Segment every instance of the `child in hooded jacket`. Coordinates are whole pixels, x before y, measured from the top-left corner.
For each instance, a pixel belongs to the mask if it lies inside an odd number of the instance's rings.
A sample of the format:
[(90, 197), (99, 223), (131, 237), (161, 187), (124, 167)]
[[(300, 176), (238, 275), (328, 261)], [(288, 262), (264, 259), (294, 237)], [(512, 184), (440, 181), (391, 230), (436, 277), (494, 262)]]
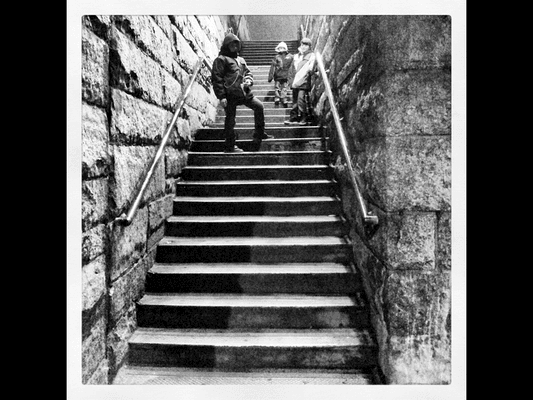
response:
[(268, 78), (269, 84), (273, 79), (275, 83), (275, 105), (278, 107), (280, 100), (284, 108), (288, 107), (287, 93), (288, 91), (288, 72), (293, 63), (293, 55), (288, 53), (288, 49), (286, 43), (282, 41), (277, 46), (275, 50), (278, 54), (273, 58), (271, 65)]
[(252, 94), (251, 87), (253, 84), (253, 76), (244, 59), (238, 55), (241, 48), (241, 43), (236, 35), (230, 33), (225, 36), (218, 56), (213, 62), (211, 78), (215, 96), (219, 99), (221, 104), (225, 111), (225, 122), (224, 126), (225, 142), (225, 152), (240, 152), (244, 151), (236, 146), (237, 135), (234, 131), (237, 106), (242, 105), (246, 106), (254, 111), (254, 123), (255, 127), (253, 135), (254, 149), (258, 149), (263, 139), (270, 139), (274, 137), (265, 133), (264, 108), (263, 103)]
[(315, 67), (315, 56), (311, 48), (311, 40), (308, 38), (303, 38), (298, 49), (298, 53), (294, 58), (293, 62), (288, 74), (288, 83), (292, 89), (293, 101), (293, 106), (290, 112), (289, 120), (283, 122), (287, 125), (309, 125), (312, 117), (309, 112), (309, 92), (311, 88), (311, 78), (313, 75)]

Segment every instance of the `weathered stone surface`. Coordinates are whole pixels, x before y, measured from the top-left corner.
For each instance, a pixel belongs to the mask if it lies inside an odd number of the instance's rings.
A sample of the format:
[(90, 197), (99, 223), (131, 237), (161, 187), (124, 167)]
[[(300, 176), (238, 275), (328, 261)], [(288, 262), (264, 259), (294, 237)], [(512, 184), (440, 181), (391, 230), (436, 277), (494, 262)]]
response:
[(451, 61), (451, 18), (447, 16), (380, 16), (377, 20), (376, 35), (379, 41), (382, 63), (392, 69), (414, 69), (441, 68), (450, 67)]
[(149, 228), (149, 232), (152, 232), (163, 224), (166, 219), (172, 215), (173, 207), (173, 195), (168, 195), (158, 199), (148, 204)]
[[(174, 26), (172, 27), (174, 34), (173, 36), (174, 40), (173, 44), (177, 52), (177, 64), (188, 73), (191, 73), (193, 69), (199, 58), (192, 48), (190, 44), (179, 29)], [(188, 80), (186, 80), (183, 76), (180, 82), (182, 85), (186, 85)], [(175, 67), (174, 71), (178, 74)]]
[(172, 60), (174, 56), (172, 44), (163, 30), (151, 16), (142, 15), (138, 16), (117, 16), (116, 19), (120, 25), (120, 29), (129, 35), (137, 46), (157, 62), (168, 71), (172, 71)]
[(394, 365), (392, 379), (393, 383), (399, 382), (426, 383), (445, 383), (450, 381), (450, 356), (451, 328), (450, 324), (451, 302), (450, 277), (449, 273), (433, 274), (421, 274), (412, 272), (390, 273), (386, 290), (387, 315), (388, 327), (392, 351), (389, 356), (389, 364)]
[(110, 61), (111, 67), (111, 81), (114, 88), (127, 92), (135, 97), (141, 98), (147, 102), (162, 106), (163, 102), (163, 88), (161, 72), (161, 66), (137, 47), (133, 42), (117, 29), (113, 28), (111, 31), (111, 57)]
[(207, 34), (211, 31), (204, 31), (195, 16), (185, 16), (181, 15), (179, 16), (175, 16), (174, 19), (176, 26), (190, 46), (193, 51), (199, 54), (195, 57), (198, 59), (198, 55), (204, 55), (213, 60), (218, 54), (219, 48), (216, 43), (213, 42), (213, 38)]
[(82, 85), (82, 99), (87, 102), (95, 104), (99, 106), (106, 106), (109, 89), (108, 64), (109, 58), (109, 50), (107, 44), (93, 33), (83, 27), (82, 32), (82, 61), (81, 65)]
[(380, 100), (375, 111), (360, 109), (361, 113), (367, 112), (376, 115), (376, 124), (375, 129), (368, 129), (375, 135), (451, 135), (451, 74), (440, 71), (429, 71), (423, 70), (397, 73), (388, 76), (379, 83)]
[(116, 374), (118, 368), (124, 360), (128, 350), (128, 341), (136, 327), (136, 320), (135, 307), (133, 304), (123, 315), (118, 321), (116, 325), (110, 330), (106, 338), (107, 351), (109, 362), (109, 369), (112, 376)]
[(122, 226), (118, 224), (114, 225), (111, 235), (112, 247), (112, 264), (110, 267), (110, 279), (113, 282), (125, 271), (136, 263), (143, 255), (146, 249), (148, 214), (146, 206), (138, 210), (130, 226)]
[(436, 228), (436, 215), (432, 212), (424, 213), (404, 213), (396, 215), (389, 215), (386, 221), (383, 221), (386, 225), (384, 237), (386, 249), (384, 261), (394, 269), (430, 270), (435, 268)]
[(171, 20), (168, 15), (153, 15), (152, 17), (156, 23), (163, 31), (168, 39), (171, 40), (172, 38), (172, 24)]
[(452, 240), (451, 223), (452, 225), (451, 217), (451, 213), (447, 212), (439, 213), (438, 219), (437, 238), (437, 253), (436, 257), (437, 261), (437, 267), (442, 269), (447, 270), (451, 269), (452, 257)]
[(168, 125), (172, 118), (172, 113), (164, 109), (151, 104), (118, 90), (112, 89), (112, 113), (110, 131), (112, 140), (116, 143), (133, 144), (154, 144), (159, 143), (165, 132)]
[(109, 368), (107, 359), (101, 361), (96, 370), (88, 380), (87, 382), (84, 382), (84, 384), (89, 385), (105, 385), (110, 383), (108, 376)]
[(179, 82), (167, 71), (161, 71), (162, 85), (162, 104), (164, 108), (170, 110), (173, 115), (175, 111), (178, 102), (181, 98), (183, 89)]
[(106, 341), (105, 332), (106, 326), (105, 313), (101, 312), (96, 322), (91, 326), (90, 333), (82, 340), (82, 382), (86, 384), (106, 357), (105, 349)]
[(107, 234), (107, 226), (103, 224), (100, 224), (82, 233), (82, 261), (84, 264), (89, 262), (93, 260), (97, 257), (103, 254), (106, 250), (108, 241)]
[(106, 268), (106, 262), (105, 255), (101, 255), (91, 262), (82, 267), (82, 310), (89, 310), (106, 294), (106, 278), (105, 274)]
[[(134, 200), (143, 182), (157, 151), (156, 147), (125, 146), (113, 146), (115, 165), (115, 183), (112, 194), (114, 202), (119, 210), (131, 204)], [(165, 164), (164, 159), (162, 156), (156, 167), (143, 196), (142, 202), (165, 194)]]
[(107, 116), (105, 110), (83, 103), (82, 106), (82, 145), (83, 149), (82, 162), (82, 178), (93, 178), (109, 174), (111, 160), (108, 151), (109, 136)]
[(165, 151), (166, 173), (167, 176), (172, 176), (176, 177), (180, 175), (182, 170), (187, 164), (188, 154), (186, 151), (182, 151), (175, 149), (166, 147)]
[(408, 136), (404, 137), (377, 139), (365, 142), (366, 149), (362, 163), (364, 174), (364, 179), (371, 191), (371, 196), (381, 209), (391, 212), (403, 210), (438, 211), (451, 209), (451, 138), (446, 136), (428, 137)]
[(110, 319), (110, 323), (114, 325), (124, 314), (128, 309), (134, 306), (134, 302), (140, 298), (144, 292), (146, 278), (146, 274), (151, 266), (144, 257), (133, 266), (113, 282), (109, 290)]
[(105, 220), (108, 214), (109, 207), (108, 192), (108, 178), (101, 178), (99, 179), (91, 180), (82, 182), (82, 227), (84, 232), (100, 222)]

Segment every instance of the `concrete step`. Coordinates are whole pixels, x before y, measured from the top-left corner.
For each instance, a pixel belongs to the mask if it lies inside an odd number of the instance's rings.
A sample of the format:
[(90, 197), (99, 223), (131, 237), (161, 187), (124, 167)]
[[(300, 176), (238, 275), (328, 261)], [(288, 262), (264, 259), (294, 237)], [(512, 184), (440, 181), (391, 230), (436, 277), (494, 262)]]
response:
[(153, 293), (167, 292), (180, 293), (234, 293), (257, 294), (281, 293), (304, 294), (348, 294), (359, 295), (362, 288), (359, 277), (354, 266), (338, 263), (293, 263), (271, 264), (235, 263), (156, 263), (149, 271), (146, 283), (146, 291)]
[(259, 151), (255, 152), (228, 153), (212, 152), (189, 152), (188, 157), (188, 161), (189, 165), (194, 165), (198, 166), (205, 165), (302, 165), (325, 164), (329, 163), (331, 155), (330, 151), (287, 151), (283, 152), (279, 151)]
[(335, 196), (337, 193), (337, 186), (335, 182), (331, 180), (283, 180), (273, 181), (251, 180), (212, 181), (180, 181), (176, 183), (176, 196), (240, 196), (274, 196), (281, 197), (324, 196)]
[(290, 217), (284, 216), (170, 216), (166, 222), (165, 234), (169, 236), (192, 237), (216, 236), (245, 237), (255, 236), (262, 237), (307, 236), (342, 236), (348, 233), (344, 220), (338, 216), (294, 216)]
[(125, 365), (119, 371), (113, 382), (114, 385), (237, 385), (368, 385), (379, 384), (372, 369), (355, 369), (351, 370), (327, 369), (272, 369), (259, 368), (242, 371), (236, 371), (218, 370), (214, 368), (200, 368), (136, 366)]
[(266, 165), (252, 165), (248, 166), (230, 165), (221, 165), (201, 166), (189, 165), (183, 169), (181, 176), (185, 181), (214, 180), (236, 180), (240, 179), (247, 180), (251, 179), (262, 180), (329, 180), (334, 179), (334, 172), (331, 166), (325, 165), (306, 165), (288, 166)]
[[(273, 114), (265, 116), (265, 123), (282, 123), (289, 118), (290, 111), (283, 113)], [(255, 118), (253, 113), (237, 113), (235, 119), (237, 126), (243, 123), (254, 124)], [(225, 119), (225, 115), (221, 114), (215, 117), (215, 124), (224, 124)]]
[[(270, 128), (265, 129), (265, 133), (273, 136), (278, 139), (287, 138), (324, 138), (325, 136), (321, 128), (316, 126), (307, 126), (291, 125), (289, 126)], [(224, 131), (223, 127), (219, 127), (215, 128), (211, 127), (212, 128), (202, 128), (197, 131), (194, 137), (194, 141), (207, 140), (224, 140)], [(252, 139), (254, 130), (253, 128), (239, 128), (235, 128), (235, 132), (239, 139)]]
[[(322, 151), (326, 149), (325, 138), (315, 137), (317, 138), (283, 138), (263, 139), (258, 149), (263, 152), (271, 152), (306, 151)], [(190, 151), (199, 152), (223, 152), (225, 147), (225, 140), (194, 140), (191, 144)], [(251, 152), (258, 148), (252, 139), (238, 139), (235, 143), (239, 148), (247, 152)]]
[(349, 370), (374, 367), (377, 351), (375, 343), (367, 330), (347, 329), (299, 330), (268, 330), (254, 331), (190, 329), (140, 328), (132, 335), (129, 344), (128, 364), (133, 365), (187, 367), (230, 370), (236, 371), (257, 368), (281, 368), (342, 369)]
[(368, 327), (368, 314), (364, 303), (355, 297), (344, 295), (288, 294), (201, 293), (146, 293), (137, 303), (137, 322), (139, 327), (187, 329), (312, 329), (359, 328)]
[[(290, 105), (286, 108), (281, 105), (275, 106), (274, 102), (264, 103), (264, 111), (265, 119), (268, 119), (276, 117), (286, 117), (290, 115), (290, 111), (291, 103), (288, 104)], [(254, 110), (242, 105), (237, 107), (237, 111), (236, 118), (240, 118), (245, 116), (250, 117), (254, 117)], [(225, 110), (221, 107), (217, 107), (217, 117), (225, 117)]]
[(275, 215), (280, 216), (303, 215), (338, 215), (342, 210), (340, 202), (338, 198), (329, 196), (289, 197), (261, 197), (257, 196), (243, 197), (220, 197), (216, 196), (204, 197), (178, 196), (173, 199), (173, 215)]
[(156, 251), (156, 262), (165, 263), (183, 262), (187, 263), (198, 262), (220, 262), (224, 263), (233, 262), (271, 263), (296, 262), (337, 262), (344, 263), (350, 261), (352, 254), (351, 244), (344, 238), (329, 236), (260, 237), (209, 237), (189, 238), (165, 236), (158, 243)]

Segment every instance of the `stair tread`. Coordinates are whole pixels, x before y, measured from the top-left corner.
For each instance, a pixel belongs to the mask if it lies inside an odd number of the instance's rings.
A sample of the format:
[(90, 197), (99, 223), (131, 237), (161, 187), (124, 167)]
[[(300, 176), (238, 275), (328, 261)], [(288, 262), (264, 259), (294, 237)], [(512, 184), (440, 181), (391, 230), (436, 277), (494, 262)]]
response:
[(289, 273), (294, 274), (306, 274), (310, 273), (314, 274), (321, 273), (327, 274), (334, 273), (351, 273), (352, 269), (347, 265), (339, 263), (288, 263), (268, 264), (246, 263), (155, 263), (150, 270), (151, 273), (156, 274), (222, 274), (285, 274)]
[(330, 184), (334, 182), (331, 180), (221, 180), (216, 181), (181, 181), (176, 183), (179, 185), (205, 185), (214, 186), (237, 185), (287, 185), (304, 184), (308, 185), (325, 184)]
[(286, 294), (259, 294), (237, 293), (147, 293), (139, 301), (139, 305), (154, 306), (169, 306), (176, 307), (180, 306), (213, 307), (252, 307), (273, 308), (288, 307), (292, 308), (361, 307), (365, 304), (353, 297), (344, 295)]
[(166, 220), (169, 222), (186, 222), (203, 223), (212, 222), (229, 223), (252, 222), (274, 222), (295, 223), (310, 222), (314, 223), (323, 222), (340, 222), (344, 221), (338, 216), (318, 215), (286, 216), (251, 215), (249, 216), (245, 215), (239, 216), (210, 215), (208, 216), (171, 216)]
[(244, 371), (232, 371), (218, 370), (211, 368), (161, 367), (127, 365), (120, 369), (113, 383), (121, 385), (156, 384), (191, 385), (238, 385), (297, 384), (326, 385), (349, 384), (372, 384), (372, 375), (367, 371), (358, 369), (349, 370), (329, 369), (311, 369), (307, 370), (299, 369), (248, 369)]
[(270, 329), (249, 331), (230, 329), (221, 330), (213, 329), (175, 329), (139, 327), (130, 338), (130, 344), (154, 344), (199, 346), (204, 345), (227, 347), (303, 347), (310, 348), (328, 346), (345, 346), (374, 345), (368, 330), (364, 329), (345, 328), (337, 329)]
[(336, 197), (328, 196), (307, 196), (285, 197), (263, 196), (219, 196), (214, 197), (206, 196), (177, 196), (172, 199), (176, 202), (232, 202), (236, 203), (247, 202), (266, 202), (295, 203), (302, 202), (306, 203), (325, 202), (335, 202), (339, 201)]
[(330, 168), (331, 166), (327, 164), (319, 164), (315, 165), (212, 165), (204, 166), (188, 165), (184, 168), (194, 170), (230, 170), (234, 169), (239, 170), (256, 169), (260, 170), (265, 169), (275, 169), (292, 170), (309, 169), (313, 170), (318, 169)]
[[(328, 151), (322, 150), (299, 150), (297, 151), (277, 151), (245, 152), (247, 151), (236, 153), (223, 153), (226, 157), (229, 156), (252, 155), (258, 156), (269, 155), (288, 155), (311, 154), (320, 154), (329, 153)], [(214, 152), (201, 152), (189, 151), (188, 154), (191, 155), (221, 155), (222, 151)]]
[(159, 244), (165, 246), (165, 245), (176, 246), (274, 246), (278, 245), (293, 246), (326, 245), (345, 245), (349, 243), (344, 238), (335, 236), (302, 236), (280, 237), (191, 237), (180, 237), (164, 236), (161, 240)]

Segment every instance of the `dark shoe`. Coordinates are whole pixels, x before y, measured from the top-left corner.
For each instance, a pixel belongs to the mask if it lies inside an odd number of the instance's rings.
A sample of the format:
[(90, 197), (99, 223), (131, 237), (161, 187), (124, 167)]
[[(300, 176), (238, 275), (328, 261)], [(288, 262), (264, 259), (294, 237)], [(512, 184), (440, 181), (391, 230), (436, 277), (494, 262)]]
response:
[(287, 108), (288, 106), (288, 102), (283, 102), (282, 104), (284, 108)]
[(244, 151), (236, 146), (234, 146), (233, 149), (227, 149), (223, 152), (227, 153), (242, 152)]
[(290, 120), (285, 120), (284, 123), (286, 125), (294, 125), (298, 124), (298, 120), (296, 119), (288, 119)]
[(299, 122), (298, 121), (298, 125), (303, 126), (310, 125), (310, 121), (308, 121), (304, 119), (302, 120)]
[(274, 139), (274, 136), (272, 135), (268, 135), (264, 133), (263, 134), (258, 137), (258, 138), (262, 140), (265, 139)]
[(279, 100), (275, 100), (274, 104), (275, 104), (276, 107), (279, 106)]

